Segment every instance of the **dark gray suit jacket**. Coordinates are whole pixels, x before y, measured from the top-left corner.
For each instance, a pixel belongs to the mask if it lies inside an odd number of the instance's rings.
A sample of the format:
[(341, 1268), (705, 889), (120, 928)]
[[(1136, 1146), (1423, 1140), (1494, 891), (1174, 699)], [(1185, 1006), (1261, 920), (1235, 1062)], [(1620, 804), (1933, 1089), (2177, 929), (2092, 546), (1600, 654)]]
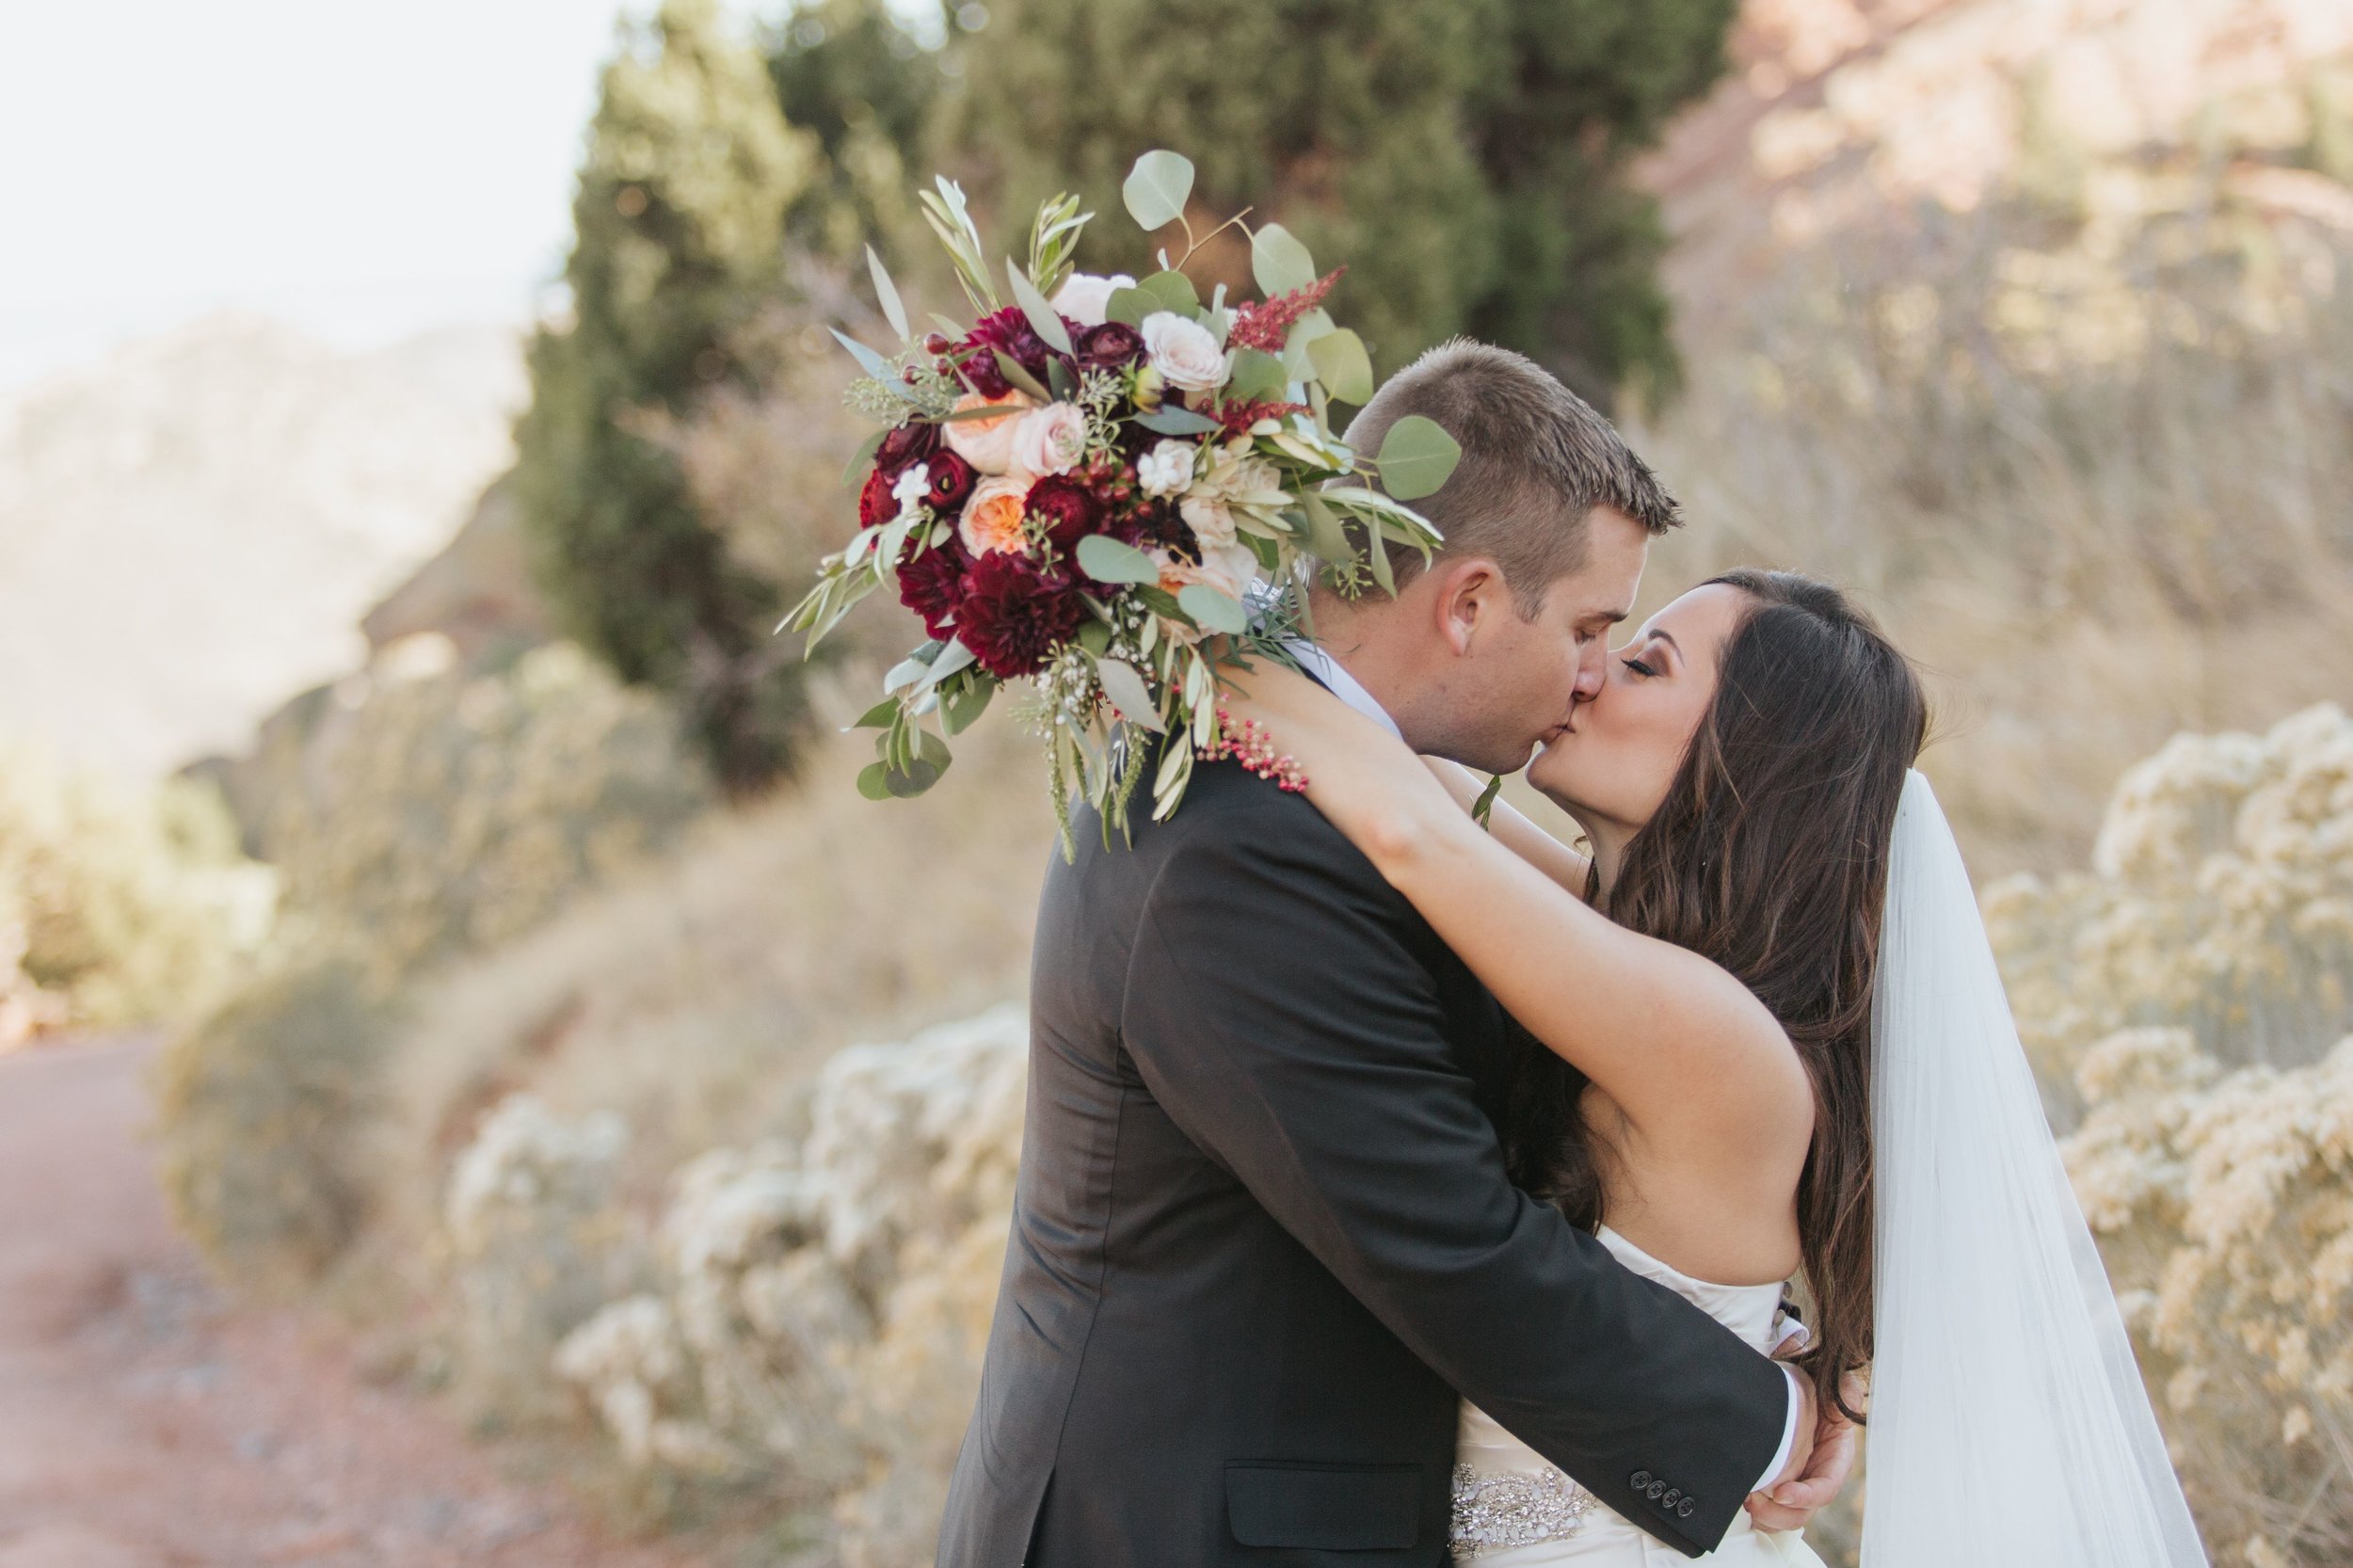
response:
[(1501, 1010), (1417, 914), (1309, 804), (1227, 763), (1197, 768), (1184, 805), (1169, 824), (1138, 824), (1133, 847), (1102, 847), (1096, 818), (1078, 815), (1076, 865), (1054, 864), (1042, 899), (1033, 960), (1031, 1076), (1015, 1221), (977, 1406), (958, 1457), (937, 1557), (946, 1568), (1197, 1568), (1206, 1564), (1437, 1565), (1446, 1560), (1457, 1389), (1624, 1514), (1689, 1556), (1714, 1546), (1779, 1444), (1787, 1400), (1782, 1372), (1692, 1304), (1622, 1268), (1597, 1241), (1509, 1183), (1494, 1126), (1511, 1048)]

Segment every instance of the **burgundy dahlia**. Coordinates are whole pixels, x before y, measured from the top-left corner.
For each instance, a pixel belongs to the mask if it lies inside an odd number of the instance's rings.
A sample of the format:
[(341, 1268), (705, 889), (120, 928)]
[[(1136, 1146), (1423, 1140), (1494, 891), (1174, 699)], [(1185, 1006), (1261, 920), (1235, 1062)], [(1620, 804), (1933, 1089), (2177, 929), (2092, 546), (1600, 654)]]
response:
[(1032, 487), (1025, 501), (1029, 515), (1045, 520), (1048, 536), (1057, 549), (1066, 553), (1076, 549), (1080, 537), (1100, 530), (1106, 509), (1091, 486), (1076, 472), (1044, 476)]
[(920, 617), (929, 635), (943, 640), (952, 637), (958, 611), (965, 597), (965, 580), (968, 559), (961, 544), (952, 536), (945, 544), (927, 550), (899, 568), (898, 579), (901, 602)]
[(982, 669), (1000, 679), (1012, 680), (1033, 673), (1044, 664), (1055, 646), (1074, 635), (1086, 614), (1074, 584), (1063, 575), (1041, 572), (1028, 558), (1001, 550), (982, 555), (965, 575), (965, 596), (956, 613), (956, 632)]
[(1139, 330), (1123, 322), (1108, 321), (1085, 330), (1076, 343), (1080, 363), (1087, 367), (1103, 370), (1120, 370), (1144, 356), (1144, 346)]
[(981, 318), (965, 340), (965, 347), (971, 351), (963, 363), (964, 378), (975, 390), (991, 398), (1002, 396), (1009, 387), (991, 351), (1000, 349), (1044, 385), (1048, 377), (1048, 361), (1053, 354), (1019, 307), (1007, 307)]
[(861, 527), (872, 527), (888, 521), (897, 514), (901, 506), (893, 492), (894, 475), (877, 467), (869, 476), (861, 489), (858, 500), (858, 520)]
[(938, 424), (925, 421), (910, 421), (887, 432), (876, 453), (875, 462), (877, 471), (893, 480), (907, 468), (936, 453), (941, 445)]
[(954, 453), (942, 451), (935, 454), (929, 459), (927, 503), (934, 510), (944, 513), (952, 512), (962, 505), (970, 493), (976, 479), (975, 472), (966, 460)]

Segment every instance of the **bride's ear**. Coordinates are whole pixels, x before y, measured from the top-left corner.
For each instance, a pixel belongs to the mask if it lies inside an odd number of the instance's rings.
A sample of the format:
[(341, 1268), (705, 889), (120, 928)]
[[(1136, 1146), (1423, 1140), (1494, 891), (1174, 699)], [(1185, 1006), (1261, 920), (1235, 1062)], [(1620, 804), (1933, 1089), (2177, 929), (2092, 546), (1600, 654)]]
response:
[(1481, 635), (1492, 628), (1496, 616), (1508, 610), (1508, 592), (1498, 565), (1486, 557), (1473, 556), (1444, 563), (1432, 568), (1433, 604), (1429, 607), (1438, 634), (1455, 657), (1468, 657)]

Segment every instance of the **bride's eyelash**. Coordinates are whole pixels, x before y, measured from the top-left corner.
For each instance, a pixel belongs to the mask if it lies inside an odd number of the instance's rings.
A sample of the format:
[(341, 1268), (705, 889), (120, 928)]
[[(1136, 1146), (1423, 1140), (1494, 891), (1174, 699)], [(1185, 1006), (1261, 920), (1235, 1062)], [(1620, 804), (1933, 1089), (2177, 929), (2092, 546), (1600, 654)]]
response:
[(1655, 677), (1658, 672), (1641, 660), (1632, 657), (1625, 657), (1621, 661), (1624, 665), (1639, 675), (1645, 677)]

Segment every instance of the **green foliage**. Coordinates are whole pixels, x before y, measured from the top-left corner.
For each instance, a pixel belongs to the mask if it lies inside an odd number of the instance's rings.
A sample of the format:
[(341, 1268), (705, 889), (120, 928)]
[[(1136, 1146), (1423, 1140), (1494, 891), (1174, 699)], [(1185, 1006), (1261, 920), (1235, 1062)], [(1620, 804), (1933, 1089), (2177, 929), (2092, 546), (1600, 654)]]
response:
[(786, 223), (793, 242), (835, 263), (851, 263), (870, 242), (895, 263), (908, 239), (920, 239), (909, 195), (927, 171), (920, 165), (931, 118), (946, 81), (939, 51), (925, 48), (876, 0), (818, 0), (793, 8), (769, 42), (767, 65), (785, 119), (814, 136), (821, 155), (816, 173), (788, 208)]
[(331, 954), (280, 972), (249, 988), (201, 1025), (169, 1041), (155, 1067), (160, 1176), (179, 1223), (223, 1272), (248, 1285), (293, 1286), (315, 1277), (355, 1235), (366, 1213), (365, 1132), (377, 1115), (380, 1075), (395, 1018), (359, 964)]
[(457, 672), (375, 684), (354, 707), (337, 707), (293, 762), (264, 830), (264, 848), (282, 874), (291, 939), (365, 950), (376, 977), (392, 983), (454, 953), (493, 947), (539, 923), (583, 888), (658, 850), (711, 802), (709, 778), (683, 748), (671, 712), (651, 695), (623, 688), (575, 645), (556, 642), (533, 650), (504, 673), (469, 677)]
[[(1077, 188), (1096, 212), (1115, 211), (1131, 159), (1149, 145), (1179, 148), (1199, 166), (1188, 210), (1196, 233), (1254, 202), (1253, 224), (1278, 219), (1316, 255), (1349, 263), (1334, 310), (1359, 324), (1386, 369), (1449, 333), (1470, 331), (1529, 352), (1593, 394), (1636, 375), (1665, 384), (1675, 369), (1653, 268), (1664, 244), (1653, 204), (1624, 181), (1624, 162), (1719, 74), (1734, 0), (1212, 0), (1177, 8), (1147, 0), (1002, 0), (961, 53), (963, 90), (942, 114), (942, 144), (977, 161), (997, 211), (1022, 212), (1053, 188)], [(1200, 279), (1250, 285), (1252, 257), (1240, 243), (1210, 242), (1191, 267)], [(1106, 267), (1125, 259), (1100, 226), (1089, 235), (1087, 264)]]
[(739, 792), (761, 786), (784, 767), (805, 707), (798, 665), (784, 665), (768, 632), (777, 610), (777, 588), (732, 559), (698, 507), (673, 455), (651, 437), (712, 387), (742, 376), (728, 344), (777, 280), (785, 213), (809, 190), (819, 155), (815, 137), (786, 124), (760, 55), (727, 36), (712, 0), (668, 0), (651, 24), (632, 27), (605, 74), (574, 204), (576, 242), (565, 272), (573, 303), (569, 324), (544, 327), (530, 347), (534, 403), (518, 426), (517, 490), (536, 548), (537, 571), (565, 626), (627, 679), (676, 693), (721, 780)]
[(236, 983), (268, 936), (276, 894), (273, 874), (240, 853), (234, 825), (214, 786), (184, 778), (140, 790), (70, 769), (43, 747), (0, 744), (0, 1048), (24, 1034), (57, 1023), (99, 1027), (199, 1016)]

